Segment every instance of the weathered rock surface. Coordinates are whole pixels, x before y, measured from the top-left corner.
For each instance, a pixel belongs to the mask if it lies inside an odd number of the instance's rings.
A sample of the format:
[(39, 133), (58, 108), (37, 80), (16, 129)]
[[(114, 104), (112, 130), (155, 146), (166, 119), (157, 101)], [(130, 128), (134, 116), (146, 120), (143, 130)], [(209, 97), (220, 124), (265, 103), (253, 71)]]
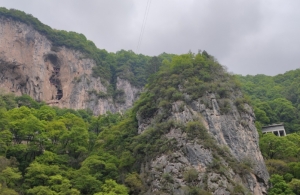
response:
[[(174, 102), (170, 111), (170, 116), (168, 120), (173, 120), (184, 125), (192, 121), (199, 121), (205, 126), (208, 132), (212, 137), (215, 143), (219, 147), (220, 151), (229, 152), (236, 163), (237, 166), (244, 166), (246, 162), (251, 165), (251, 170), (246, 170), (241, 172), (237, 172), (241, 167), (229, 167), (228, 160), (222, 157), (216, 162), (216, 157), (211, 148), (206, 148), (201, 140), (194, 138), (189, 138), (184, 130), (180, 128), (173, 128), (164, 136), (168, 139), (175, 139), (177, 150), (173, 153), (162, 154), (151, 160), (142, 170), (143, 175), (147, 175), (145, 181), (149, 186), (148, 194), (176, 194), (180, 195), (186, 193), (187, 186), (191, 186), (206, 189), (216, 195), (230, 194), (237, 193), (241, 188), (245, 192), (257, 195), (267, 194), (268, 182), (269, 176), (262, 156), (259, 149), (258, 140), (258, 134), (254, 122), (255, 117), (251, 108), (246, 103), (244, 106), (247, 112), (239, 112), (231, 99), (231, 110), (225, 114), (221, 114), (218, 102), (214, 94), (207, 93), (206, 97), (202, 97), (186, 105), (183, 101)], [(197, 172), (199, 178), (189, 182), (183, 179), (189, 170), (193, 170)], [(147, 120), (143, 119), (139, 124), (139, 132), (143, 133), (151, 123), (151, 120)]]
[(131, 106), (141, 89), (134, 87), (126, 80), (118, 79), (117, 88), (124, 91), (124, 102), (116, 104), (111, 98), (98, 98), (96, 93), (106, 93), (108, 88), (100, 82), (100, 78), (96, 78), (92, 77), (92, 69), (95, 65), (94, 60), (86, 58), (80, 52), (63, 47), (53, 49), (52, 44), (49, 40), (31, 27), (23, 23), (6, 18), (0, 18), (0, 89), (8, 92), (12, 92), (18, 95), (27, 94), (39, 101), (44, 101), (50, 105), (76, 109), (81, 109), (90, 108), (96, 114), (102, 114), (108, 111), (115, 112), (124, 110)]
[(141, 91), (141, 89), (136, 87), (132, 85), (131, 85), (129, 81), (122, 79), (118, 77), (117, 80), (116, 86), (118, 90), (122, 90), (124, 93), (124, 101), (121, 103), (117, 103), (117, 108), (120, 110), (125, 110), (131, 107)]

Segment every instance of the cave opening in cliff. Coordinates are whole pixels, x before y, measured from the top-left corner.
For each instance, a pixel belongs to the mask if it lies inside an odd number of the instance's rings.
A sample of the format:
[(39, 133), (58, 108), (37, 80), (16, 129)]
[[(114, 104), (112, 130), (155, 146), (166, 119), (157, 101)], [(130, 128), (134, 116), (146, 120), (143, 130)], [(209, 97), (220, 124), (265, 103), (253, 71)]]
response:
[(56, 99), (59, 100), (63, 97), (63, 91), (60, 89), (58, 89), (57, 92)]
[(46, 61), (49, 60), (53, 66), (53, 67), (57, 68), (61, 67), (60, 66), (59, 60), (56, 54), (48, 54), (45, 59)]
[[(56, 90), (55, 100), (60, 100), (63, 96), (63, 92), (61, 88), (61, 82), (59, 78), (60, 72), (59, 60), (58, 59), (56, 55), (52, 54), (48, 54), (46, 58), (46, 60), (50, 60), (51, 63), (53, 67), (53, 69), (51, 77), (49, 79), (50, 83), (55, 86)], [(52, 99), (54, 99), (53, 97), (52, 95)]]
[(58, 77), (57, 79), (56, 75), (51, 75), (50, 80), (49, 78), (50, 83), (56, 86), (58, 85)]

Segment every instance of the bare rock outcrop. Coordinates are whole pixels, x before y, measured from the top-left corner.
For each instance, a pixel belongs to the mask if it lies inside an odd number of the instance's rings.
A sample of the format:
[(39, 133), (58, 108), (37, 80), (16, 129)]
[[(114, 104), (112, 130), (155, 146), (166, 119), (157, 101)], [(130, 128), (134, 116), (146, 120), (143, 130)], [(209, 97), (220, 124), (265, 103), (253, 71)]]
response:
[[(146, 194), (175, 194), (182, 195), (195, 188), (204, 189), (216, 195), (231, 194), (251, 194), (260, 195), (267, 194), (269, 176), (262, 156), (259, 149), (258, 140), (258, 134), (254, 122), (255, 119), (253, 111), (250, 106), (244, 104), (245, 111), (242, 112), (238, 110), (234, 103), (234, 99), (230, 100), (231, 110), (226, 113), (222, 113), (219, 107), (219, 103), (214, 94), (208, 93), (197, 100), (186, 103), (183, 101), (177, 101), (173, 103), (169, 113), (170, 115), (167, 120), (175, 121), (180, 126), (171, 128), (169, 132), (163, 136), (170, 140), (175, 140), (176, 144), (172, 147), (176, 148), (173, 153), (170, 152), (159, 155), (150, 161), (144, 164), (141, 171), (144, 182), (148, 184), (148, 190)], [(189, 136), (185, 126), (191, 122), (202, 123), (209, 138), (203, 133), (199, 136)], [(139, 133), (144, 133), (154, 120), (139, 119)]]
[[(92, 110), (95, 115), (102, 114), (108, 111), (113, 112), (122, 111), (131, 106), (141, 89), (135, 88), (127, 80), (118, 79), (117, 89), (124, 90), (124, 101), (116, 104), (111, 97), (100, 97), (96, 95), (100, 93), (107, 94), (107, 89), (108, 81), (101, 82), (99, 77), (97, 78), (92, 77), (92, 68), (96, 65), (94, 60), (85, 57), (81, 52), (63, 47), (59, 47), (53, 48), (52, 43), (44, 36), (28, 25), (12, 19), (0, 17), (0, 88), (7, 92), (12, 92), (18, 95), (27, 94), (36, 100), (41, 101), (45, 101), (47, 104), (62, 107), (77, 109), (83, 109), (88, 108)], [(106, 85), (101, 84), (106, 82)]]

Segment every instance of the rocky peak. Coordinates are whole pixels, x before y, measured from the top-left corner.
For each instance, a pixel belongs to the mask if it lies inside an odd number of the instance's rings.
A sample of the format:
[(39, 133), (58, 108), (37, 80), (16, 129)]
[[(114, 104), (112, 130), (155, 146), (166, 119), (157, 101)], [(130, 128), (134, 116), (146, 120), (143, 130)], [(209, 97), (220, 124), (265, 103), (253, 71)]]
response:
[[(222, 68), (212, 57), (201, 54), (194, 55), (184, 55), (173, 61), (153, 79), (153, 83), (149, 85), (136, 106), (139, 134), (143, 137), (149, 137), (153, 136), (161, 141), (156, 141), (159, 152), (155, 154), (144, 163), (141, 169), (141, 177), (147, 186), (147, 194), (176, 194), (181, 195), (194, 192), (200, 194), (212, 193), (216, 195), (231, 194), (254, 194), (258, 195), (267, 194), (269, 176), (262, 156), (259, 149), (258, 138), (258, 133), (254, 123), (255, 117), (252, 109), (247, 103), (233, 77), (225, 72)], [(159, 146), (162, 142), (166, 145)]]
[[(217, 195), (226, 194), (242, 193), (244, 194), (248, 193), (260, 195), (267, 194), (268, 182), (269, 176), (262, 156), (259, 149), (258, 140), (258, 134), (254, 124), (255, 117), (251, 108), (247, 103), (243, 105), (247, 111), (241, 113), (234, 104), (234, 100), (230, 100), (231, 110), (225, 114), (221, 113), (220, 107), (217, 99), (213, 93), (208, 93), (203, 97), (198, 99), (188, 104), (183, 101), (177, 101), (173, 103), (170, 111), (170, 115), (167, 120), (180, 124), (176, 127), (172, 127), (167, 133), (163, 135), (166, 139), (176, 141), (172, 147), (176, 148), (175, 152), (164, 153), (151, 160), (143, 168), (143, 175), (148, 175), (145, 179), (150, 185), (147, 194), (152, 194), (156, 192), (163, 192), (175, 194), (184, 194), (195, 187), (198, 187)], [(140, 133), (144, 133), (154, 120), (145, 120), (139, 123)], [(187, 130), (193, 126), (196, 129)], [(204, 105), (204, 99), (208, 104)], [(192, 180), (187, 177), (194, 177)], [(190, 132), (196, 130), (200, 132)]]

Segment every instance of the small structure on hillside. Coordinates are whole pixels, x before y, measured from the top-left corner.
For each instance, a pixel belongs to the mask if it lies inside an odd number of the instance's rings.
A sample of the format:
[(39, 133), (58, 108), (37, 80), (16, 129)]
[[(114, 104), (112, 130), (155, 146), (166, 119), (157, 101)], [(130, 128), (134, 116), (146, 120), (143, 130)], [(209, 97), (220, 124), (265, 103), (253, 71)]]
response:
[(271, 133), (275, 134), (275, 135), (280, 137), (281, 136), (286, 136), (286, 132), (284, 128), (284, 125), (282, 124), (274, 124), (270, 125), (262, 127), (262, 132), (263, 134), (267, 133)]

